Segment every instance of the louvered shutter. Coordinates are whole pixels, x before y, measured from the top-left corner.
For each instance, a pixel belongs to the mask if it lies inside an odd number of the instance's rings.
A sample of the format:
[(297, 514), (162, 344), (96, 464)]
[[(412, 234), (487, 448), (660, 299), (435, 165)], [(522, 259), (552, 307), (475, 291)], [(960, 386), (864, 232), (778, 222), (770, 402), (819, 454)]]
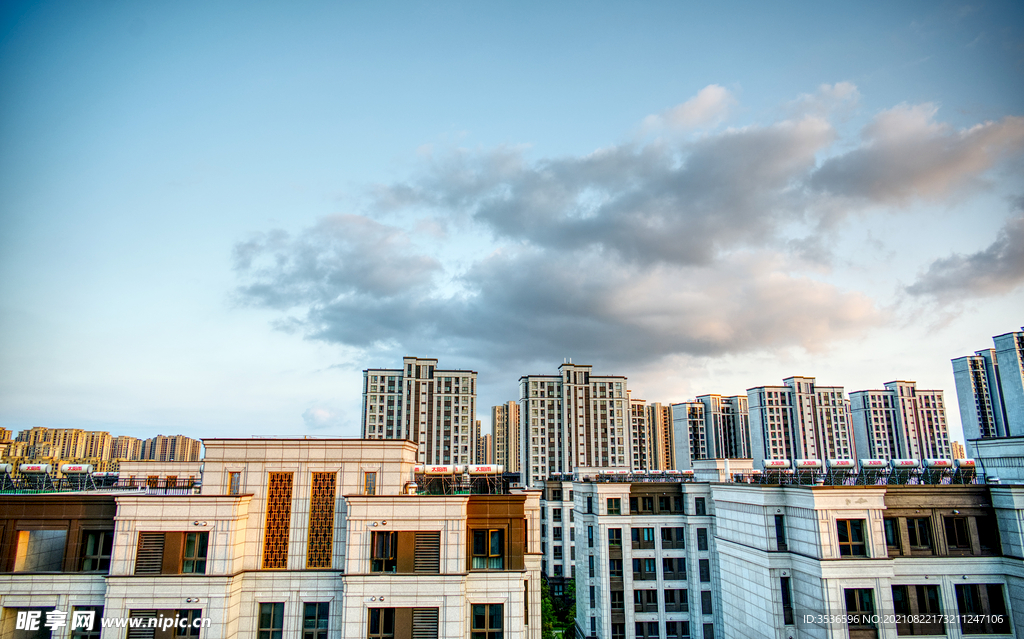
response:
[(161, 574), (165, 537), (165, 533), (141, 532), (139, 536), (139, 541), (135, 571), (135, 575), (150, 574)]
[[(131, 610), (129, 616), (129, 628), (126, 637), (129, 639), (154, 639), (156, 631), (156, 627), (144, 627), (149, 623), (149, 619), (157, 618), (157, 610), (152, 609), (148, 610)], [(133, 619), (142, 619), (140, 626), (132, 627), (131, 624)]]
[(417, 532), (415, 535), (415, 548), (414, 571), (426, 573), (439, 573), (440, 561), (440, 532)]
[(437, 608), (413, 608), (412, 639), (438, 639), (439, 632), (438, 631), (439, 612)]

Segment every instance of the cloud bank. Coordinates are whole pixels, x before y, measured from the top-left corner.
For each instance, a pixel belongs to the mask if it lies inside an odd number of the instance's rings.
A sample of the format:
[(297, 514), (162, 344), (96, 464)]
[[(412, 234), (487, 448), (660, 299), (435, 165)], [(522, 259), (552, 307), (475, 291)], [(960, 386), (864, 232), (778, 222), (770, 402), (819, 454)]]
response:
[[(707, 356), (795, 348), (817, 350), (883, 322), (887, 314), (864, 293), (842, 288), (806, 271), (806, 255), (828, 253), (820, 231), (863, 209), (945, 197), (982, 185), (987, 172), (1020, 155), (1024, 144), (1024, 119), (1010, 117), (960, 130), (937, 121), (934, 105), (898, 106), (872, 117), (858, 139), (840, 146), (827, 113), (860, 99), (855, 85), (839, 82), (795, 101), (801, 114), (772, 123), (716, 130), (736, 102), (731, 93), (713, 84), (685, 103), (644, 120), (643, 128), (703, 129), (698, 137), (623, 143), (580, 156), (529, 159), (525, 149), (506, 147), (476, 152), (458, 151), (425, 160), (421, 171), (407, 181), (373, 187), (373, 204), (361, 215), (332, 216), (293, 236), (281, 231), (266, 232), (234, 247), (240, 301), (281, 311), (277, 326), (319, 340), (365, 348), (454, 354), (532, 362), (568, 354), (596, 363), (637, 364), (677, 355)], [(935, 261), (909, 292), (937, 295), (963, 287), (1001, 292), (1021, 282), (1022, 221), (1016, 220), (985, 252)], [(416, 229), (453, 227), (484, 231), (492, 238), (486, 252), (467, 263), (446, 259), (456, 235), (420, 247)]]

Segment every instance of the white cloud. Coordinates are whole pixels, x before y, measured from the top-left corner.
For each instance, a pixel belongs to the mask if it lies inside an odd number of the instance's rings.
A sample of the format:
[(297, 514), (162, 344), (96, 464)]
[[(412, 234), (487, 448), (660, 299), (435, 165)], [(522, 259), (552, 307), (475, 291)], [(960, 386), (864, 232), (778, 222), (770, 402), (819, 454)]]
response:
[(656, 131), (662, 129), (685, 131), (714, 127), (725, 121), (731, 108), (738, 104), (731, 92), (719, 85), (709, 85), (699, 91), (697, 95), (685, 102), (655, 115), (648, 116), (644, 121), (642, 127), (646, 131)]

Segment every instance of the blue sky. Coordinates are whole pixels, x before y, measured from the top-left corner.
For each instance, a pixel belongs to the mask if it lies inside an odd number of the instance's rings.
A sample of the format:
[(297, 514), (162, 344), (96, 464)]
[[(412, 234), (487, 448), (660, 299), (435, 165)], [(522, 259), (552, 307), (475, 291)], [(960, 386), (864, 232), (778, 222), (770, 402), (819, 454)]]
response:
[(357, 435), (362, 368), (397, 365), (403, 354), (439, 357), (443, 364), (480, 371), (480, 415), (487, 424), (489, 406), (515, 397), (519, 375), (554, 371), (565, 356), (629, 378), (636, 397), (671, 403), (709, 392), (733, 394), (798, 373), (858, 391), (898, 378), (945, 390), (953, 430), (960, 434), (949, 358), (991, 346), (990, 337), (1024, 325), (1024, 11), (1018, 3), (691, 3), (349, 3), (10, 3), (0, 6), (0, 375), (0, 425), (101, 428), (124, 434), (181, 433), (198, 436)]

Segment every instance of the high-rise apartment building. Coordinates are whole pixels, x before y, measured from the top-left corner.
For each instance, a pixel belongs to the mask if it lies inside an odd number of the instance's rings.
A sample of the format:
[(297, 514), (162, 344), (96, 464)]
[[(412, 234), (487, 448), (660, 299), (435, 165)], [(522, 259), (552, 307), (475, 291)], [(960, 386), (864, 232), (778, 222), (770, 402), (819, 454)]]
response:
[(951, 442), (951, 449), (952, 455), (954, 459), (962, 459), (966, 458), (966, 453), (964, 445), (960, 442), (955, 440)]
[(505, 468), (506, 472), (520, 472), (520, 429), (519, 406), (515, 401), (510, 401), (505, 404), (491, 407), (492, 425), (494, 440), (494, 463), (501, 465)]
[(750, 433), (748, 409), (748, 398), (744, 396), (723, 396), (715, 394), (698, 396), (695, 401), (678, 403), (672, 406), (672, 420), (679, 425), (672, 430), (680, 436), (674, 438), (673, 455), (676, 469), (689, 469), (693, 460), (733, 458), (750, 458)]
[(121, 460), (141, 460), (143, 440), (129, 436), (118, 436), (113, 438), (111, 448), (111, 458)]
[(629, 468), (631, 461), (631, 451), (629, 415), (630, 411), (626, 376), (593, 376), (590, 365), (576, 365), (570, 362), (561, 364), (558, 375), (528, 375), (520, 378), (520, 419), (522, 472), (531, 485), (536, 485), (555, 472), (569, 472), (578, 467), (606, 468), (611, 467)]
[(854, 444), (849, 415), (849, 403), (841, 386), (820, 386), (815, 383), (815, 378), (794, 376), (784, 379), (784, 386), (766, 386), (751, 388), (747, 390), (751, 438), (751, 457), (756, 464), (764, 459), (784, 458), (789, 459), (846, 459), (854, 457)]
[(201, 457), (201, 442), (181, 435), (173, 436), (165, 436), (160, 435), (147, 439), (142, 444), (140, 457), (144, 460), (161, 461), (199, 461)]
[(916, 383), (911, 381), (894, 381), (885, 384), (885, 390), (866, 390), (850, 393), (852, 412), (851, 416), (856, 444), (856, 450), (858, 458), (884, 459), (898, 459), (953, 458), (945, 412), (942, 390), (922, 390), (916, 388)]
[(493, 435), (489, 433), (478, 436), (477, 445), (477, 453), (475, 463), (480, 464), (494, 464), (493, 439)]
[(631, 468), (635, 470), (649, 470), (657, 468), (656, 463), (656, 456), (657, 440), (651, 423), (647, 403), (643, 400), (630, 397), (629, 402), (630, 414)]
[(972, 440), (984, 438), (1024, 436), (1024, 326), (1021, 331), (1008, 333), (993, 337), (995, 348), (979, 350), (972, 356), (965, 356), (952, 360), (958, 403), (968, 454), (974, 454)]
[(671, 406), (656, 402), (648, 405), (648, 421), (655, 438), (654, 453), (654, 468), (664, 470), (677, 468), (674, 455), (672, 411)]
[(362, 437), (368, 439), (410, 439), (418, 444), (420, 462), (428, 464), (470, 464), (476, 451), (476, 385), (477, 375), (475, 371), (438, 369), (438, 359), (404, 357), (402, 369), (364, 369), (362, 424)]

